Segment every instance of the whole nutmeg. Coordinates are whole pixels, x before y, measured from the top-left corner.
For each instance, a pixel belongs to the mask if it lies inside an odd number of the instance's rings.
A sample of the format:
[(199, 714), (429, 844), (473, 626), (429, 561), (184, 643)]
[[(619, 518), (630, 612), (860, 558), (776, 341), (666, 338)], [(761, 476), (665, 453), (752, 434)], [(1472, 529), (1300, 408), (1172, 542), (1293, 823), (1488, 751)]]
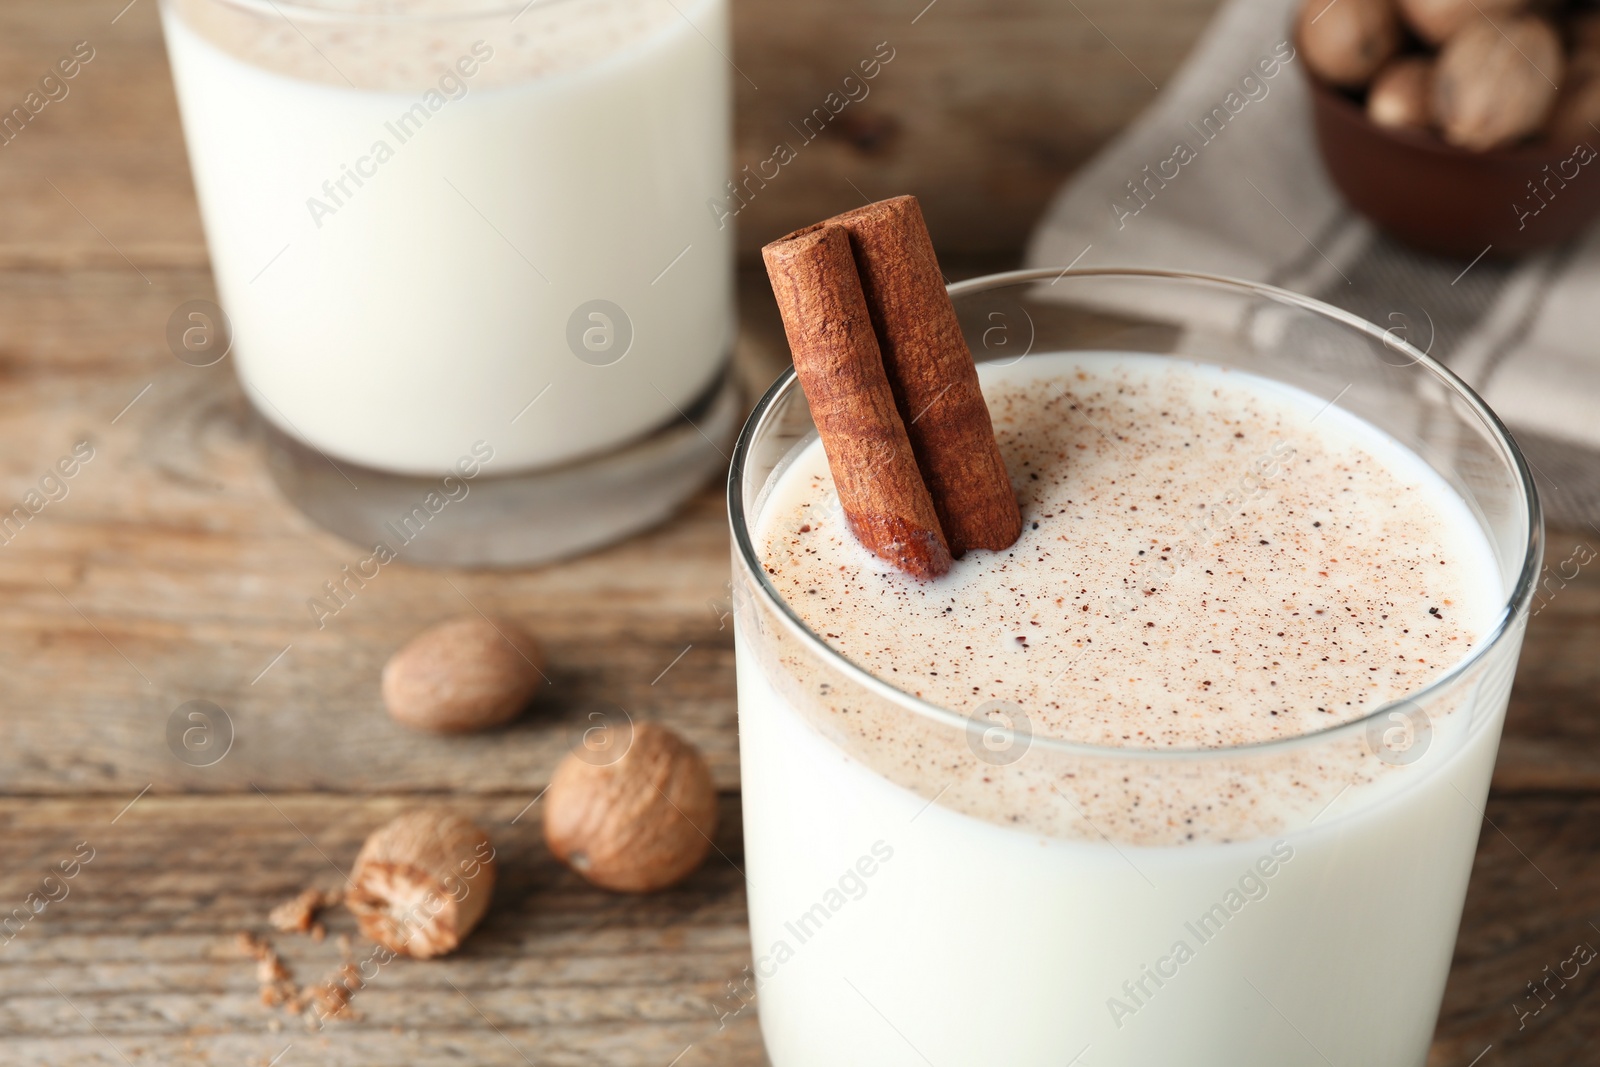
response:
[(1307, 64), (1316, 75), (1334, 86), (1353, 88), (1365, 86), (1379, 70), (1400, 48), (1402, 33), (1398, 15), (1392, 0), (1306, 0), (1299, 12), (1296, 35)]
[(392, 951), (418, 958), (429, 958), (453, 951), (487, 911), (496, 878), (495, 852), (486, 834), (470, 821), (443, 808), (431, 807), (404, 813), (370, 834), (358, 856), (344, 900), (357, 917), (363, 934)]
[(382, 674), (382, 694), (390, 716), (409, 726), (441, 733), (464, 732), (488, 728), (512, 720), (528, 703), (543, 680), (543, 657), (534, 639), (513, 620), (476, 615), (453, 618), (422, 631), (391, 656)]
[(1435, 46), (1440, 45), (1473, 20), (1484, 17), (1500, 18), (1520, 12), (1529, 6), (1530, 0), (1397, 0), (1404, 20), (1423, 41)]
[(1412, 56), (1393, 61), (1380, 72), (1369, 90), (1367, 101), (1367, 113), (1375, 124), (1388, 128), (1426, 129), (1432, 124), (1432, 83), (1435, 65), (1430, 57)]
[(699, 752), (667, 727), (644, 723), (633, 726), (631, 742), (620, 757), (609, 763), (588, 762), (580, 752), (569, 753), (555, 771), (545, 796), (544, 831), (551, 852), (593, 884), (616, 891), (643, 892), (665, 888), (684, 878), (702, 862), (710, 847), (717, 820), (716, 796), (709, 769)]
[(1536, 16), (1520, 16), (1497, 23), (1484, 19), (1469, 24), (1447, 42), (1439, 57), (1434, 81), (1433, 110), (1446, 141), (1479, 152), (1512, 143), (1540, 129), (1549, 113), (1564, 73), (1560, 40), (1549, 22)]

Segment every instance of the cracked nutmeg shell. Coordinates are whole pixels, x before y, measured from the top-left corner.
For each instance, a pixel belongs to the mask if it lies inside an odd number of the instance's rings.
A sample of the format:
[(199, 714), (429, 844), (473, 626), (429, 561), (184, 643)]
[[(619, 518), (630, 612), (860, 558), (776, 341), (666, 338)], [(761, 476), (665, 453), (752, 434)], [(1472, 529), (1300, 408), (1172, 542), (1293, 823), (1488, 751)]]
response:
[(495, 852), (486, 834), (469, 820), (443, 808), (432, 807), (406, 812), (370, 834), (359, 853), (345, 899), (365, 935), (393, 952), (425, 959), (452, 952), (481, 919), (490, 901), (496, 877)]
[(643, 893), (671, 886), (697, 868), (709, 850), (717, 819), (716, 794), (708, 766), (699, 752), (670, 729), (648, 722), (633, 727), (631, 743), (620, 759), (606, 765), (587, 762), (576, 753), (569, 754), (556, 769), (545, 798), (544, 831), (552, 853), (592, 883), (611, 890)]
[(491, 728), (515, 718), (528, 704), (543, 680), (543, 657), (535, 640), (517, 623), (509, 618), (472, 615), (449, 619), (423, 630), (392, 655), (382, 671), (382, 695), (390, 716), (409, 726), (439, 733), (459, 733)]

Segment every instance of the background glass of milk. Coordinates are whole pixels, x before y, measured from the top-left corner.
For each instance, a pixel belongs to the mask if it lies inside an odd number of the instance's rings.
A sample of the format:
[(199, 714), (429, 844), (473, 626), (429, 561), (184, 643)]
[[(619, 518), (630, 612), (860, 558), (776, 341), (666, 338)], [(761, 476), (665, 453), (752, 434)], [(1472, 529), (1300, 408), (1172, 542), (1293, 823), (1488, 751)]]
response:
[[(758, 404), (738, 444), (730, 477), (743, 806), (756, 1004), (730, 998), (723, 1016), (756, 1009), (774, 1067), (821, 1067), (835, 1063), (1065, 1065), (1423, 1065), (1440, 1005), (1541, 550), (1539, 511), (1529, 472), (1502, 424), (1468, 388), (1403, 337), (1306, 298), (1247, 283), (1146, 271), (1029, 272), (959, 283), (951, 292), (978, 360), (1012, 364), (1034, 351), (1164, 353), (1248, 371), (1333, 400), (1413, 452), (1459, 495), (1491, 551), (1497, 572), (1481, 576), (1506, 607), (1471, 656), (1423, 690), (1343, 726), (1280, 742), (1188, 751), (1104, 748), (1029, 735), (1025, 709), (995, 708), (974, 719), (921, 702), (836, 654), (788, 607), (762, 570), (753, 535), (766, 497), (798, 450), (816, 439), (805, 400), (790, 372)], [(1164, 796), (1215, 798), (1212, 815), (1119, 841), (1082, 814), (1161, 804)], [(1021, 822), (995, 822), (996, 792)]]
[[(383, 540), (412, 562), (511, 563), (545, 560), (587, 548), (656, 521), (723, 464), (739, 406), (726, 370), (733, 332), (731, 233), (708, 207), (727, 181), (731, 115), (726, 0), (162, 0), (163, 22), (215, 277), (245, 393), (267, 426), (272, 470), (288, 496), (322, 523), (364, 545)], [(423, 531), (400, 547), (392, 531)]]

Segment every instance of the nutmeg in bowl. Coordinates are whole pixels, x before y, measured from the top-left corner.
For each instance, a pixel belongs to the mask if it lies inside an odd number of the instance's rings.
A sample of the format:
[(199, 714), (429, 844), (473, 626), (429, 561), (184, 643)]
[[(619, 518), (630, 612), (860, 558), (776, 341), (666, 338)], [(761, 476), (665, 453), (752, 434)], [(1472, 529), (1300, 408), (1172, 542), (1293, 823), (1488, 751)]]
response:
[(1600, 213), (1600, 173), (1595, 146), (1600, 138), (1600, 14), (1562, 5), (1534, 5), (1528, 0), (1365, 0), (1336, 17), (1351, 0), (1302, 0), (1294, 36), (1309, 83), (1316, 140), (1330, 178), (1351, 205), (1393, 236), (1424, 250), (1459, 257), (1510, 257), (1564, 241)]
[(1580, 141), (1546, 139), (1478, 152), (1452, 145), (1431, 131), (1377, 124), (1353, 97), (1308, 75), (1316, 142), (1330, 178), (1351, 206), (1398, 239), (1428, 252), (1471, 259), (1490, 248), (1490, 258), (1513, 256), (1550, 246), (1572, 237), (1600, 213), (1600, 134)]

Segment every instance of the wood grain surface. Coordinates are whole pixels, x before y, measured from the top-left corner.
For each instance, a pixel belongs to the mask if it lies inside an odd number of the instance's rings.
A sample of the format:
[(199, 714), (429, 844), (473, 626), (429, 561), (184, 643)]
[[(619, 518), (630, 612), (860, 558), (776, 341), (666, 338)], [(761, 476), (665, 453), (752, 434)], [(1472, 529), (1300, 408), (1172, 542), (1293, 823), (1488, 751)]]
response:
[[(47, 870), (85, 841), (95, 853), (62, 899), (33, 914), (0, 949), (0, 1064), (482, 1064), (753, 1065), (763, 1062), (753, 1012), (727, 991), (749, 960), (743, 896), (725, 516), (718, 487), (707, 487), (673, 523), (578, 562), (494, 575), (392, 566), (321, 629), (304, 603), (354, 552), (281, 501), (260, 464), (257, 432), (228, 365), (187, 367), (168, 353), (163, 332), (176, 305), (213, 294), (156, 19), (156, 0), (59, 3), (13, 0), (0, 9), (0, 105), (8, 106), (79, 39), (97, 50), (71, 91), (0, 152), (0, 504), (8, 508), (80, 440), (95, 448), (68, 491), (0, 547), (0, 916), (22, 906)], [(738, 160), (751, 161), (865, 49), (891, 39), (898, 54), (851, 122), (824, 136), (738, 220), (746, 248), (871, 195), (921, 193), (941, 247), (988, 256), (948, 261), (953, 274), (1004, 265), (1056, 180), (1147, 103), (1204, 22), (1210, 0), (1056, 3), (1034, 0), (790, 4), (737, 0), (735, 61), (760, 89), (740, 83)], [(1528, 634), (1432, 1066), (1590, 1063), (1600, 1008), (1588, 967), (1531, 1017), (1528, 987), (1600, 930), (1600, 579), (1591, 567), (1550, 591)], [(391, 964), (352, 1002), (360, 1017), (316, 1033), (260, 1004), (252, 966), (233, 945), (238, 930), (266, 931), (266, 910), (306, 884), (337, 885), (365, 834), (402, 806), (443, 797), (488, 828), (503, 856), (503, 881), (485, 926), (448, 960)], [(595, 713), (668, 721), (706, 751), (724, 797), (717, 855), (683, 887), (653, 897), (619, 897), (587, 888), (543, 850), (534, 801), (573, 733)], [(552, 684), (521, 722), (489, 735), (438, 740), (399, 729), (380, 710), (377, 672), (390, 651), (428, 621), (476, 609), (521, 617), (548, 647)], [(738, 369), (751, 386), (767, 383), (787, 358), (764, 282), (745, 273)], [(226, 709), (233, 745), (218, 764), (191, 768), (172, 757), (165, 735), (173, 710), (196, 698)], [(307, 982), (337, 967), (349, 917), (335, 912), (328, 941), (273, 935), (288, 964)], [(1550, 559), (1600, 541), (1594, 531), (1553, 531)]]
[[(366, 833), (416, 800), (414, 796), (337, 797), (253, 793), (200, 800), (147, 795), (125, 811), (129, 798), (0, 801), (0, 825), (8, 855), (0, 899), (21, 901), (48, 869), (85, 841), (94, 851), (59, 903), (51, 903), (0, 950), (0, 1062), (41, 1067), (71, 1064), (266, 1064), (289, 1047), (280, 1064), (537, 1064), (664, 1067), (681, 1054), (680, 1066), (762, 1062), (753, 1008), (740, 1012), (726, 989), (748, 962), (737, 800), (726, 799), (714, 858), (672, 892), (635, 898), (594, 891), (543, 849), (536, 810), (512, 823), (532, 796), (476, 797), (455, 804), (492, 834), (501, 870), (490, 914), (459, 952), (443, 960), (388, 962), (350, 1000), (356, 1017), (317, 1028), (260, 1004), (254, 966), (236, 947), (239, 930), (268, 935), (300, 984), (327, 978), (349, 957), (364, 962), (371, 950), (343, 909), (327, 913), (328, 939), (273, 932), (264, 922), (265, 911), (309, 884), (338, 888)], [(339, 934), (352, 935), (352, 956), (341, 955)]]

